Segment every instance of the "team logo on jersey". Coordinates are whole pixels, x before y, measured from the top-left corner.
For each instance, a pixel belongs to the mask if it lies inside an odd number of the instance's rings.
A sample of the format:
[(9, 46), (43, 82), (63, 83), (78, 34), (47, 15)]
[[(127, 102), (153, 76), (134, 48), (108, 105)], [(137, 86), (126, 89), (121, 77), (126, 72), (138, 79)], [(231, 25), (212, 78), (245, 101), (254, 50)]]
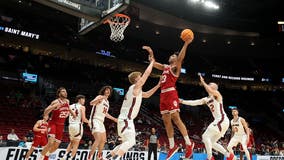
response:
[(177, 106), (177, 101), (175, 100), (174, 99), (173, 104), (176, 108)]

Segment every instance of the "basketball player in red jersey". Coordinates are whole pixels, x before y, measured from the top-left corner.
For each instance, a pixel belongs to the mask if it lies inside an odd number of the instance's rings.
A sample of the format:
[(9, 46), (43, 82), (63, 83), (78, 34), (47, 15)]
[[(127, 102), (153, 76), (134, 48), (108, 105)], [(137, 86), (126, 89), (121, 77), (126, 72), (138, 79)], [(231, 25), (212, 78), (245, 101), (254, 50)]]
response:
[(53, 113), (48, 123), (48, 144), (42, 149), (40, 160), (47, 159), (48, 159), (49, 154), (54, 152), (59, 146), (61, 142), (61, 140), (63, 136), (64, 124), (66, 119), (69, 115), (70, 112), (74, 118), (76, 115), (69, 107), (69, 101), (67, 98), (67, 92), (65, 88), (61, 87), (57, 90), (57, 93), (58, 99), (55, 100), (45, 109), (44, 114), (45, 116), (51, 114), (49, 113)]
[(47, 123), (48, 119), (48, 116), (44, 116), (42, 120), (38, 120), (35, 124), (33, 128), (34, 134), (34, 138), (33, 143), (30, 149), (27, 153), (25, 157), (25, 160), (29, 160), (28, 159), (36, 147), (40, 146), (44, 147), (47, 143), (47, 135), (48, 121)]
[[(175, 85), (181, 71), (181, 66), (185, 56), (188, 45), (192, 42), (191, 38), (190, 40), (184, 42), (184, 44), (179, 54), (172, 54), (169, 58), (169, 65), (164, 65), (160, 63), (156, 62), (154, 63), (154, 67), (159, 70), (163, 70), (161, 83), (160, 104), (160, 110), (162, 117), (166, 130), (169, 141), (170, 147), (169, 152), (168, 150), (167, 160), (171, 158), (178, 149), (178, 145), (175, 145), (174, 138), (174, 131), (172, 121), (176, 124), (184, 138), (186, 146), (185, 158), (190, 158), (192, 154), (192, 151), (194, 147), (194, 143), (191, 142), (188, 135), (186, 127), (180, 117), (179, 110), (180, 112), (178, 93)], [(147, 46), (143, 46), (143, 49), (147, 50), (151, 57), (154, 57), (153, 52), (151, 48)]]

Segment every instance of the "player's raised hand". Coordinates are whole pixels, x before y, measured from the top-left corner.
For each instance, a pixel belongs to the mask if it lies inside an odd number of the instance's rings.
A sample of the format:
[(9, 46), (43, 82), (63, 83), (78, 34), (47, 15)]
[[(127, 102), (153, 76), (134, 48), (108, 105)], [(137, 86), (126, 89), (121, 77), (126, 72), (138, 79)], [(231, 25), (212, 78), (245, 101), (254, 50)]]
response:
[(154, 58), (153, 49), (152, 51), (151, 47), (147, 46), (143, 46), (142, 49), (146, 50), (152, 58), (153, 56)]
[(189, 39), (183, 43), (186, 43), (184, 44), (190, 45), (188, 44), (192, 43), (193, 39)]

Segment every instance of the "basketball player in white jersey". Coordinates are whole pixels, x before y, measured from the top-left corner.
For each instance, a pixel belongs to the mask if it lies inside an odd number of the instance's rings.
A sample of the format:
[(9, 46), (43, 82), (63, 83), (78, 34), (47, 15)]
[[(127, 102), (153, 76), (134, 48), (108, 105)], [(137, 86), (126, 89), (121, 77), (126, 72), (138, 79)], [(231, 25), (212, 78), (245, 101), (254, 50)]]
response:
[(76, 98), (76, 103), (70, 105), (70, 110), (72, 110), (76, 115), (76, 117), (75, 117), (71, 115), (69, 117), (69, 134), (70, 142), (66, 150), (66, 152), (62, 159), (60, 160), (64, 160), (68, 158), (67, 157), (68, 153), (72, 150), (71, 154), (71, 158), (72, 160), (75, 156), (77, 152), (78, 147), (83, 134), (83, 126), (82, 122), (89, 123), (88, 119), (86, 117), (85, 110), (86, 110), (84, 105), (85, 103), (85, 96), (83, 95), (77, 95)]
[(207, 154), (207, 159), (210, 160), (214, 160), (214, 158), (212, 155), (212, 148), (217, 151), (221, 153), (227, 157), (227, 160), (233, 160), (234, 156), (233, 153), (229, 153), (223, 146), (216, 142), (224, 135), (227, 130), (229, 126), (229, 120), (225, 112), (224, 111), (223, 104), (223, 100), (222, 96), (218, 90), (218, 88), (217, 84), (213, 83), (209, 83), (209, 84), (206, 83), (201, 75), (198, 76), (200, 76), (200, 80), (201, 82), (208, 94), (208, 96), (198, 100), (181, 100), (180, 98), (180, 103), (187, 105), (193, 106), (202, 105), (206, 104), (209, 108), (215, 120), (211, 123), (203, 134), (202, 137), (203, 142), (204, 142)]
[(95, 140), (90, 151), (88, 156), (88, 160), (91, 160), (95, 152), (96, 148), (98, 148), (97, 160), (101, 160), (102, 158), (102, 151), (104, 147), (106, 140), (106, 130), (104, 125), (104, 121), (105, 117), (117, 123), (117, 119), (108, 114), (109, 107), (109, 103), (108, 99), (111, 95), (112, 91), (112, 87), (110, 86), (103, 86), (100, 90), (98, 96), (93, 100), (89, 104), (93, 106), (92, 109), (90, 117), (90, 126), (92, 134)]
[(250, 138), (250, 131), (244, 118), (238, 116), (238, 110), (237, 108), (233, 108), (232, 111), (233, 118), (231, 121), (232, 133), (233, 135), (229, 143), (227, 148), (230, 153), (233, 153), (233, 149), (232, 148), (240, 143), (241, 143), (243, 150), (244, 151), (247, 158), (247, 160), (251, 160), (251, 159), (247, 146), (248, 143)]
[(137, 116), (141, 106), (142, 98), (148, 98), (159, 88), (160, 84), (159, 82), (155, 87), (154, 87), (148, 91), (143, 93), (142, 88), (147, 79), (152, 71), (153, 65), (155, 61), (153, 57), (150, 57), (150, 63), (147, 68), (143, 74), (139, 72), (133, 72), (128, 75), (128, 78), (131, 84), (126, 94), (120, 111), (120, 115), (119, 115), (117, 124), (118, 134), (122, 139), (122, 144), (121, 144), (114, 148), (111, 152), (106, 158), (108, 159), (112, 158), (112, 160), (119, 160), (130, 148), (136, 144), (135, 136), (136, 136), (135, 128), (134, 124), (134, 120)]

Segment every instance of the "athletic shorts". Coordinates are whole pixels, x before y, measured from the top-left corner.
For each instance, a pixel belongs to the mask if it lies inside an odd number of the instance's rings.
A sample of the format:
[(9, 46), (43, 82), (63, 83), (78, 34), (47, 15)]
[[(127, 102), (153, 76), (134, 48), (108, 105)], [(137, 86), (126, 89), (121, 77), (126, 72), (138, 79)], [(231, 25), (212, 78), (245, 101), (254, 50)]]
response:
[(219, 136), (219, 137), (223, 137), (228, 129), (230, 124), (229, 125), (229, 120), (226, 116), (223, 120), (215, 120), (211, 123), (210, 124), (207, 129), (207, 131), (213, 132), (211, 133), (210, 134), (220, 135)]
[(62, 138), (63, 138), (64, 124), (62, 125), (63, 124), (49, 123), (48, 126), (48, 135), (51, 137), (55, 137), (56, 140), (60, 142), (61, 142)]
[(169, 113), (173, 113), (177, 111), (180, 111), (179, 102), (178, 94), (176, 90), (171, 90), (173, 91), (163, 92), (165, 93), (160, 93), (160, 113), (163, 114)]
[(36, 147), (40, 146), (42, 147), (46, 145), (48, 141), (47, 136), (39, 136), (35, 135), (34, 138), (32, 145), (33, 148), (38, 148)]
[(134, 124), (133, 120), (129, 120), (125, 119), (126, 120), (118, 119), (117, 126), (118, 132), (118, 136), (122, 138), (122, 141), (125, 141), (130, 138), (133, 138), (133, 137), (127, 137), (130, 136), (134, 135), (134, 136), (134, 140), (135, 138), (136, 133)]
[(81, 123), (69, 123), (69, 127), (68, 128), (69, 132), (69, 136), (70, 140), (81, 140), (83, 133), (83, 127)]
[(104, 124), (101, 120), (95, 119), (93, 119), (91, 123), (92, 128), (91, 129), (92, 134), (96, 132), (102, 133), (106, 132), (106, 130)]
[(245, 134), (242, 135), (234, 135), (231, 139), (229, 143), (229, 145), (233, 146), (237, 146), (240, 142), (241, 145), (241, 149), (239, 149), (243, 151), (243, 148), (247, 148), (247, 135)]

